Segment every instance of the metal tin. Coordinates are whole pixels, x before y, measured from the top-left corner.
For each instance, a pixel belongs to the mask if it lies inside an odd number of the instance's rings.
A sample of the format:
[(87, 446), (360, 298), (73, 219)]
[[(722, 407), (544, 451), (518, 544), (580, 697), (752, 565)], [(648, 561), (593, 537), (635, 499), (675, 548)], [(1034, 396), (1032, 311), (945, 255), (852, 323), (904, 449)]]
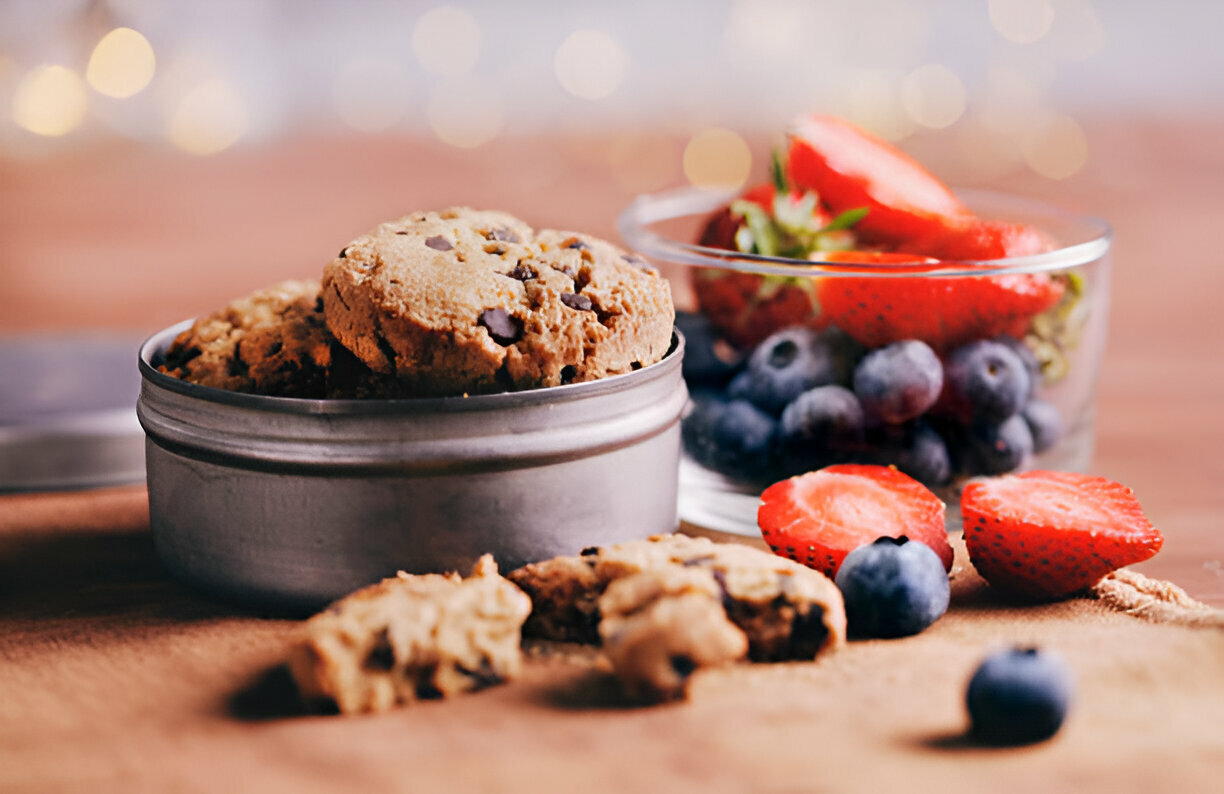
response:
[(124, 334), (82, 333), (0, 336), (0, 493), (91, 488), (136, 483), (144, 480), (143, 435), (134, 411), (140, 380), (131, 352), (138, 340)]
[(687, 399), (680, 366), (683, 342), (677, 333), (670, 353), (659, 363), (625, 375), (534, 391), (416, 400), (302, 400), (233, 393), (183, 382), (156, 371), (159, 357), (186, 322), (153, 335), (140, 349), (142, 388), (136, 412), (146, 433), (146, 459), (152, 532), (158, 554), (173, 575), (199, 588), (247, 602), (293, 609), (311, 609), (398, 570), (417, 573), (467, 569), (483, 553), (493, 553), (503, 569), (585, 548), (674, 530), (677, 524), (679, 419)]

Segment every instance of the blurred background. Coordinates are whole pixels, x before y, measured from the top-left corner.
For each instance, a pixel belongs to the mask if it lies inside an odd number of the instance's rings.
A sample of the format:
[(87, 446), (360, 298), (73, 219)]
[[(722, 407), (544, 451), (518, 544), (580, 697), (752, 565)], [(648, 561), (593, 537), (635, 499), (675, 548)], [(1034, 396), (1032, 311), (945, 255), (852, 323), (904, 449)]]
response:
[(1174, 144), (1169, 131), (1188, 121), (1216, 130), (1224, 111), (1224, 51), (1213, 38), (1224, 23), (1224, 5), (1193, 0), (1155, 4), (1129, 0), (866, 0), (854, 3), (759, 0), (580, 2), (359, 2), (91, 0), (10, 0), (0, 5), (0, 258), (0, 330), (77, 327), (149, 330), (211, 307), (270, 279), (314, 273), (344, 242), (377, 222), (419, 208), (460, 202), (502, 207), (536, 221), (614, 236), (614, 215), (634, 194), (686, 183), (726, 186), (764, 177), (769, 152), (795, 114), (810, 110), (842, 115), (909, 149), (951, 185), (1002, 185), (1085, 209), (1078, 186), (1137, 192), (1146, 182), (1146, 149), (1193, 162), (1185, 178), (1214, 183), (1224, 167), (1224, 148), (1207, 139)]

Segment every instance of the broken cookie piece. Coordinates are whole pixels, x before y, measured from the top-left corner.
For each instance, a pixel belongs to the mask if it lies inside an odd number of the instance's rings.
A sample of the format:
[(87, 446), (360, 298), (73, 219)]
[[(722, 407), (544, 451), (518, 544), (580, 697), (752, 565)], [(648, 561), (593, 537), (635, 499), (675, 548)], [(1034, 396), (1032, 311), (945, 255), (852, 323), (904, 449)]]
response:
[(691, 675), (699, 669), (731, 663), (743, 659), (748, 651), (748, 638), (728, 618), (722, 606), (720, 589), (712, 573), (704, 569), (682, 569), (673, 571), (648, 570), (612, 581), (598, 602), (602, 617), (598, 629), (605, 654), (628, 697), (638, 702), (657, 702), (684, 698)]
[(835, 584), (821, 573), (775, 555), (740, 544), (723, 543), (675, 534), (585, 550), (578, 557), (563, 557), (528, 565), (507, 575), (532, 598), (533, 610), (524, 627), (524, 635), (554, 640), (597, 643), (601, 640), (598, 628), (602, 615), (600, 598), (614, 581), (645, 571), (661, 576), (681, 576), (686, 569), (706, 570), (718, 586), (725, 615), (749, 638), (748, 658), (763, 662), (810, 659), (845, 642), (845, 617), (843, 601)]
[(308, 703), (333, 702), (342, 714), (382, 711), (420, 699), (443, 697), (477, 689), (516, 677), (521, 670), (520, 631), (532, 605), (526, 595), (499, 574), (493, 558), (487, 554), (477, 562), (470, 578), (464, 579), (456, 574), (397, 575), (341, 599), (305, 623), (300, 640), (291, 652), (289, 667), (303, 699)]

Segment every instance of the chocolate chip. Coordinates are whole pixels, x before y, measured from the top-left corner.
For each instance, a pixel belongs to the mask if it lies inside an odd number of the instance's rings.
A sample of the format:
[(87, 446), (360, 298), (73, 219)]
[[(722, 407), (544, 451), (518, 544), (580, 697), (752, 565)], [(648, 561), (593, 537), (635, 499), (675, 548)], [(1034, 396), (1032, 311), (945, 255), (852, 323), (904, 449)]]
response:
[(590, 247), (586, 242), (579, 238), (575, 237), (571, 237), (563, 243), (563, 248), (579, 250), (589, 249)]
[(593, 304), (590, 298), (584, 295), (573, 293), (563, 293), (560, 301), (570, 308), (581, 311), (594, 311)]
[(452, 250), (453, 247), (451, 243), (439, 234), (425, 239), (425, 245), (435, 250), (442, 251)]
[(697, 668), (697, 664), (689, 655), (672, 655), (669, 660), (672, 667), (676, 674), (682, 678), (688, 678)]
[(485, 233), (486, 239), (517, 243), (521, 242), (519, 237), (511, 230), (505, 227), (491, 230)]
[(538, 273), (535, 269), (525, 265), (519, 264), (512, 270), (504, 275), (520, 281), (525, 281), (538, 278)]
[(414, 686), (416, 697), (422, 700), (443, 698), (443, 693), (438, 689), (434, 682), (434, 678), (436, 671), (436, 665), (430, 665), (416, 671)]
[(397, 235), (405, 235), (409, 234), (409, 230), (398, 230), (394, 233)]
[(580, 556), (590, 556), (597, 555), (601, 552), (601, 548), (598, 546), (588, 546), (581, 550)]
[(795, 611), (790, 628), (790, 637), (785, 650), (787, 659), (812, 659), (828, 641), (828, 630), (824, 622), (824, 609), (819, 605), (813, 604), (807, 612)]
[(394, 652), (390, 644), (386, 630), (384, 630), (376, 640), (375, 644), (365, 658), (363, 665), (366, 669), (388, 671), (392, 669), (395, 661)]
[(490, 660), (486, 657), (482, 657), (478, 668), (474, 670), (469, 669), (461, 665), (456, 665), (456, 670), (472, 680), (477, 688), (482, 688), (495, 685), (500, 683), (504, 680), (493, 668)]
[(338, 257), (338, 258), (343, 259), (347, 258), (347, 247), (345, 247), (339, 252)]
[(572, 382), (576, 376), (577, 372), (575, 367), (572, 365), (566, 365), (561, 369), (560, 378), (562, 384), (567, 384)]
[(523, 329), (522, 321), (512, 316), (503, 309), (499, 308), (491, 308), (481, 312), (478, 319), (478, 323), (485, 327), (494, 341), (503, 346), (508, 346), (516, 342), (522, 337)]

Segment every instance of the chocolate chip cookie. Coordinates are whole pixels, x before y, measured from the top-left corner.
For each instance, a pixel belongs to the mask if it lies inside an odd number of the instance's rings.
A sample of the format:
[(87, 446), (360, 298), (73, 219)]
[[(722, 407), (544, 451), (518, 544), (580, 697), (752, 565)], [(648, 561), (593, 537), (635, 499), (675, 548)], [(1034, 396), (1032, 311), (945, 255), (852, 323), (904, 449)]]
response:
[(603, 241), (575, 233), (532, 230), (526, 223), (505, 213), (456, 208), (437, 212), (422, 212), (382, 225), (344, 248), (323, 270), (323, 302), (328, 327), (339, 340), (373, 371), (396, 377), (412, 394), (453, 395), (552, 386), (626, 373), (658, 361), (669, 349), (674, 312), (667, 281), (641, 260)]
[(373, 372), (336, 341), (326, 325), (318, 280), (293, 280), (280, 283), (235, 300), (224, 308), (199, 319), (175, 338), (158, 369), (164, 373), (192, 383), (233, 391), (273, 396), (308, 398), (381, 398), (410, 396), (397, 380)]
[(284, 281), (236, 300), (221, 310), (196, 320), (191, 327), (179, 334), (166, 352), (162, 372), (196, 384), (234, 391), (279, 396), (321, 397), (326, 392), (326, 372), (332, 361), (332, 335), (327, 329), (319, 296), (319, 281)]
[(726, 617), (748, 637), (748, 659), (762, 662), (809, 659), (844, 642), (846, 613), (839, 590), (825, 575), (772, 554), (739, 544), (719, 543), (677, 534), (659, 536), (608, 547), (586, 549), (578, 557), (562, 557), (528, 565), (507, 575), (532, 598), (533, 610), (524, 627), (524, 635), (556, 640), (600, 643), (601, 596), (619, 579), (645, 572), (667, 578), (687, 577), (692, 569), (707, 572), (717, 585)]
[(748, 640), (744, 633), (729, 620), (722, 604), (721, 590), (711, 569), (696, 567), (676, 570), (648, 570), (613, 580), (599, 600), (600, 620), (598, 628), (605, 655), (628, 696), (637, 701), (654, 702), (685, 697), (691, 676), (700, 669), (734, 662), (744, 658), (748, 650)]
[(532, 606), (527, 596), (500, 575), (491, 556), (486, 555), (477, 562), (470, 578), (463, 579), (456, 574), (399, 575), (351, 594), (306, 622), (289, 658), (289, 667), (304, 701), (332, 703), (343, 713), (375, 712), (421, 699), (444, 697), (492, 685), (516, 677), (521, 670), (520, 629)]

